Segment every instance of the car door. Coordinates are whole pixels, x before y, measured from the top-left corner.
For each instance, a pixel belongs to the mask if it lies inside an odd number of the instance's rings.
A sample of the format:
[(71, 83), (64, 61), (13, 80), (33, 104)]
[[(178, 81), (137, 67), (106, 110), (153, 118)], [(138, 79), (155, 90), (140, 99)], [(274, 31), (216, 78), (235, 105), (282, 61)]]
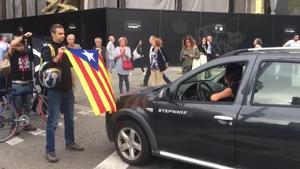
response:
[[(173, 95), (171, 101), (156, 101), (157, 108), (155, 118), (155, 127), (157, 138), (162, 150), (184, 156), (228, 166), (235, 166), (234, 134), (235, 118), (240, 110), (243, 97), (242, 91), (246, 85), (254, 63), (255, 59), (254, 56), (241, 60), (241, 58), (231, 57), (213, 61), (198, 69), (185, 75), (170, 86), (170, 90)], [(229, 103), (215, 103), (208, 101), (207, 102), (190, 99), (183, 99), (176, 96), (176, 95), (181, 85), (189, 80), (209, 74), (214, 74), (214, 70), (223, 65), (231, 63), (237, 63), (240, 62), (246, 63), (243, 80), (242, 81), (235, 102)], [(218, 78), (218, 73), (217, 76), (213, 78)]]
[(236, 138), (237, 154), (237, 163), (242, 168), (273, 169), (295, 169), (300, 167), (300, 63), (299, 56), (284, 57), (281, 55), (274, 56), (274, 55), (260, 56), (253, 72), (258, 72), (252, 76), (248, 86), (252, 86), (249, 90), (245, 105), (240, 112), (237, 122), (237, 133)]

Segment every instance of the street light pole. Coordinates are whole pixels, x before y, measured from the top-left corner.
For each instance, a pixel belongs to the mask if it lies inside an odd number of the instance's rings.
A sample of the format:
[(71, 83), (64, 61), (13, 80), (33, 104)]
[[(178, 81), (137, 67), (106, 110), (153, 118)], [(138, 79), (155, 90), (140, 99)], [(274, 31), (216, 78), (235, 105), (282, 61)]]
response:
[(26, 0), (22, 0), (21, 2), (22, 6), (22, 17), (26, 17), (27, 15), (27, 5)]
[(229, 0), (228, 7), (228, 13), (234, 13), (235, 9), (235, 0)]
[(176, 0), (176, 10), (178, 11), (182, 11), (182, 2), (183, 4), (182, 0)]

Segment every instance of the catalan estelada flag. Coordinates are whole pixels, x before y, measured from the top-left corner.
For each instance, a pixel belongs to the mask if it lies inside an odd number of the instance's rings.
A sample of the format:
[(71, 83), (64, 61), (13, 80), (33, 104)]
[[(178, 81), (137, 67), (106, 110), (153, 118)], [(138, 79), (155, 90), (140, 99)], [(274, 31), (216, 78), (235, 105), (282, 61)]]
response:
[(78, 77), (81, 83), (89, 101), (93, 110), (96, 115), (100, 115), (101, 113), (110, 112), (116, 112), (116, 105), (112, 88), (106, 69), (101, 59), (98, 55), (98, 51), (94, 50), (70, 49), (69, 47), (65, 52), (69, 59), (72, 65), (74, 70)]

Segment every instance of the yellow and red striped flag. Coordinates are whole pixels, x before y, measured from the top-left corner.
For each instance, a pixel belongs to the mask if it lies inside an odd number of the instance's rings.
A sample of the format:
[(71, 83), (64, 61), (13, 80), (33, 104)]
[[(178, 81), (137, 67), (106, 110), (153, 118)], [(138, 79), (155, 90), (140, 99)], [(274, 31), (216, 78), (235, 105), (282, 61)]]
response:
[(65, 52), (69, 59), (73, 67), (73, 68), (79, 79), (90, 103), (95, 115), (99, 115), (106, 112), (116, 112), (116, 105), (113, 92), (112, 86), (109, 79), (107, 71), (101, 59), (96, 50), (92, 50), (72, 49), (68, 48)]

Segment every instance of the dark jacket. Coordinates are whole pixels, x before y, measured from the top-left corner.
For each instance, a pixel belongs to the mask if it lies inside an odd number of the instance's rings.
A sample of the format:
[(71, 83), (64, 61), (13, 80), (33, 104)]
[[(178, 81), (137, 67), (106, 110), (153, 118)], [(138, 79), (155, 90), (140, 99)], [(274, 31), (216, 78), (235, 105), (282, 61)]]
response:
[[(67, 56), (65, 54), (62, 58), (61, 62), (57, 63), (54, 64), (57, 65), (61, 68), (62, 73), (61, 76), (61, 80), (57, 87), (53, 88), (53, 90), (57, 90), (61, 92), (64, 92), (69, 90), (73, 87), (71, 70), (70, 68), (72, 67), (70, 62)], [(42, 49), (41, 54), (41, 56), (43, 60), (43, 62), (47, 61), (48, 62), (52, 62), (54, 65), (53, 60), (53, 56), (51, 56), (51, 48), (50, 50), (49, 46), (46, 46)], [(52, 41), (51, 44), (53, 47), (55, 51), (55, 56), (56, 56), (58, 52), (58, 48), (62, 47), (64, 45), (56, 43)]]
[[(215, 59), (218, 57), (219, 53), (218, 49), (215, 43), (211, 43), (210, 46), (211, 44), (211, 54), (207, 53), (207, 57), (208, 61)], [(208, 46), (209, 48), (209, 45)]]
[[(164, 49), (164, 48), (161, 47), (158, 51), (157, 54), (157, 61), (159, 69), (161, 72), (165, 71), (167, 69), (166, 64), (170, 62), (169, 61), (167, 54)], [(154, 48), (153, 48), (152, 51), (156, 49)]]
[(204, 44), (200, 43), (199, 42), (198, 47), (200, 51), (201, 52), (206, 55), (207, 53), (208, 44), (206, 43)]
[(106, 53), (106, 49), (103, 45), (101, 48), (101, 50), (98, 49), (100, 48), (98, 48), (95, 46), (94, 45), (93, 49), (98, 51), (100, 55), (101, 52), (102, 59), (101, 57), (100, 60), (102, 60), (104, 65), (108, 64), (107, 63)]

